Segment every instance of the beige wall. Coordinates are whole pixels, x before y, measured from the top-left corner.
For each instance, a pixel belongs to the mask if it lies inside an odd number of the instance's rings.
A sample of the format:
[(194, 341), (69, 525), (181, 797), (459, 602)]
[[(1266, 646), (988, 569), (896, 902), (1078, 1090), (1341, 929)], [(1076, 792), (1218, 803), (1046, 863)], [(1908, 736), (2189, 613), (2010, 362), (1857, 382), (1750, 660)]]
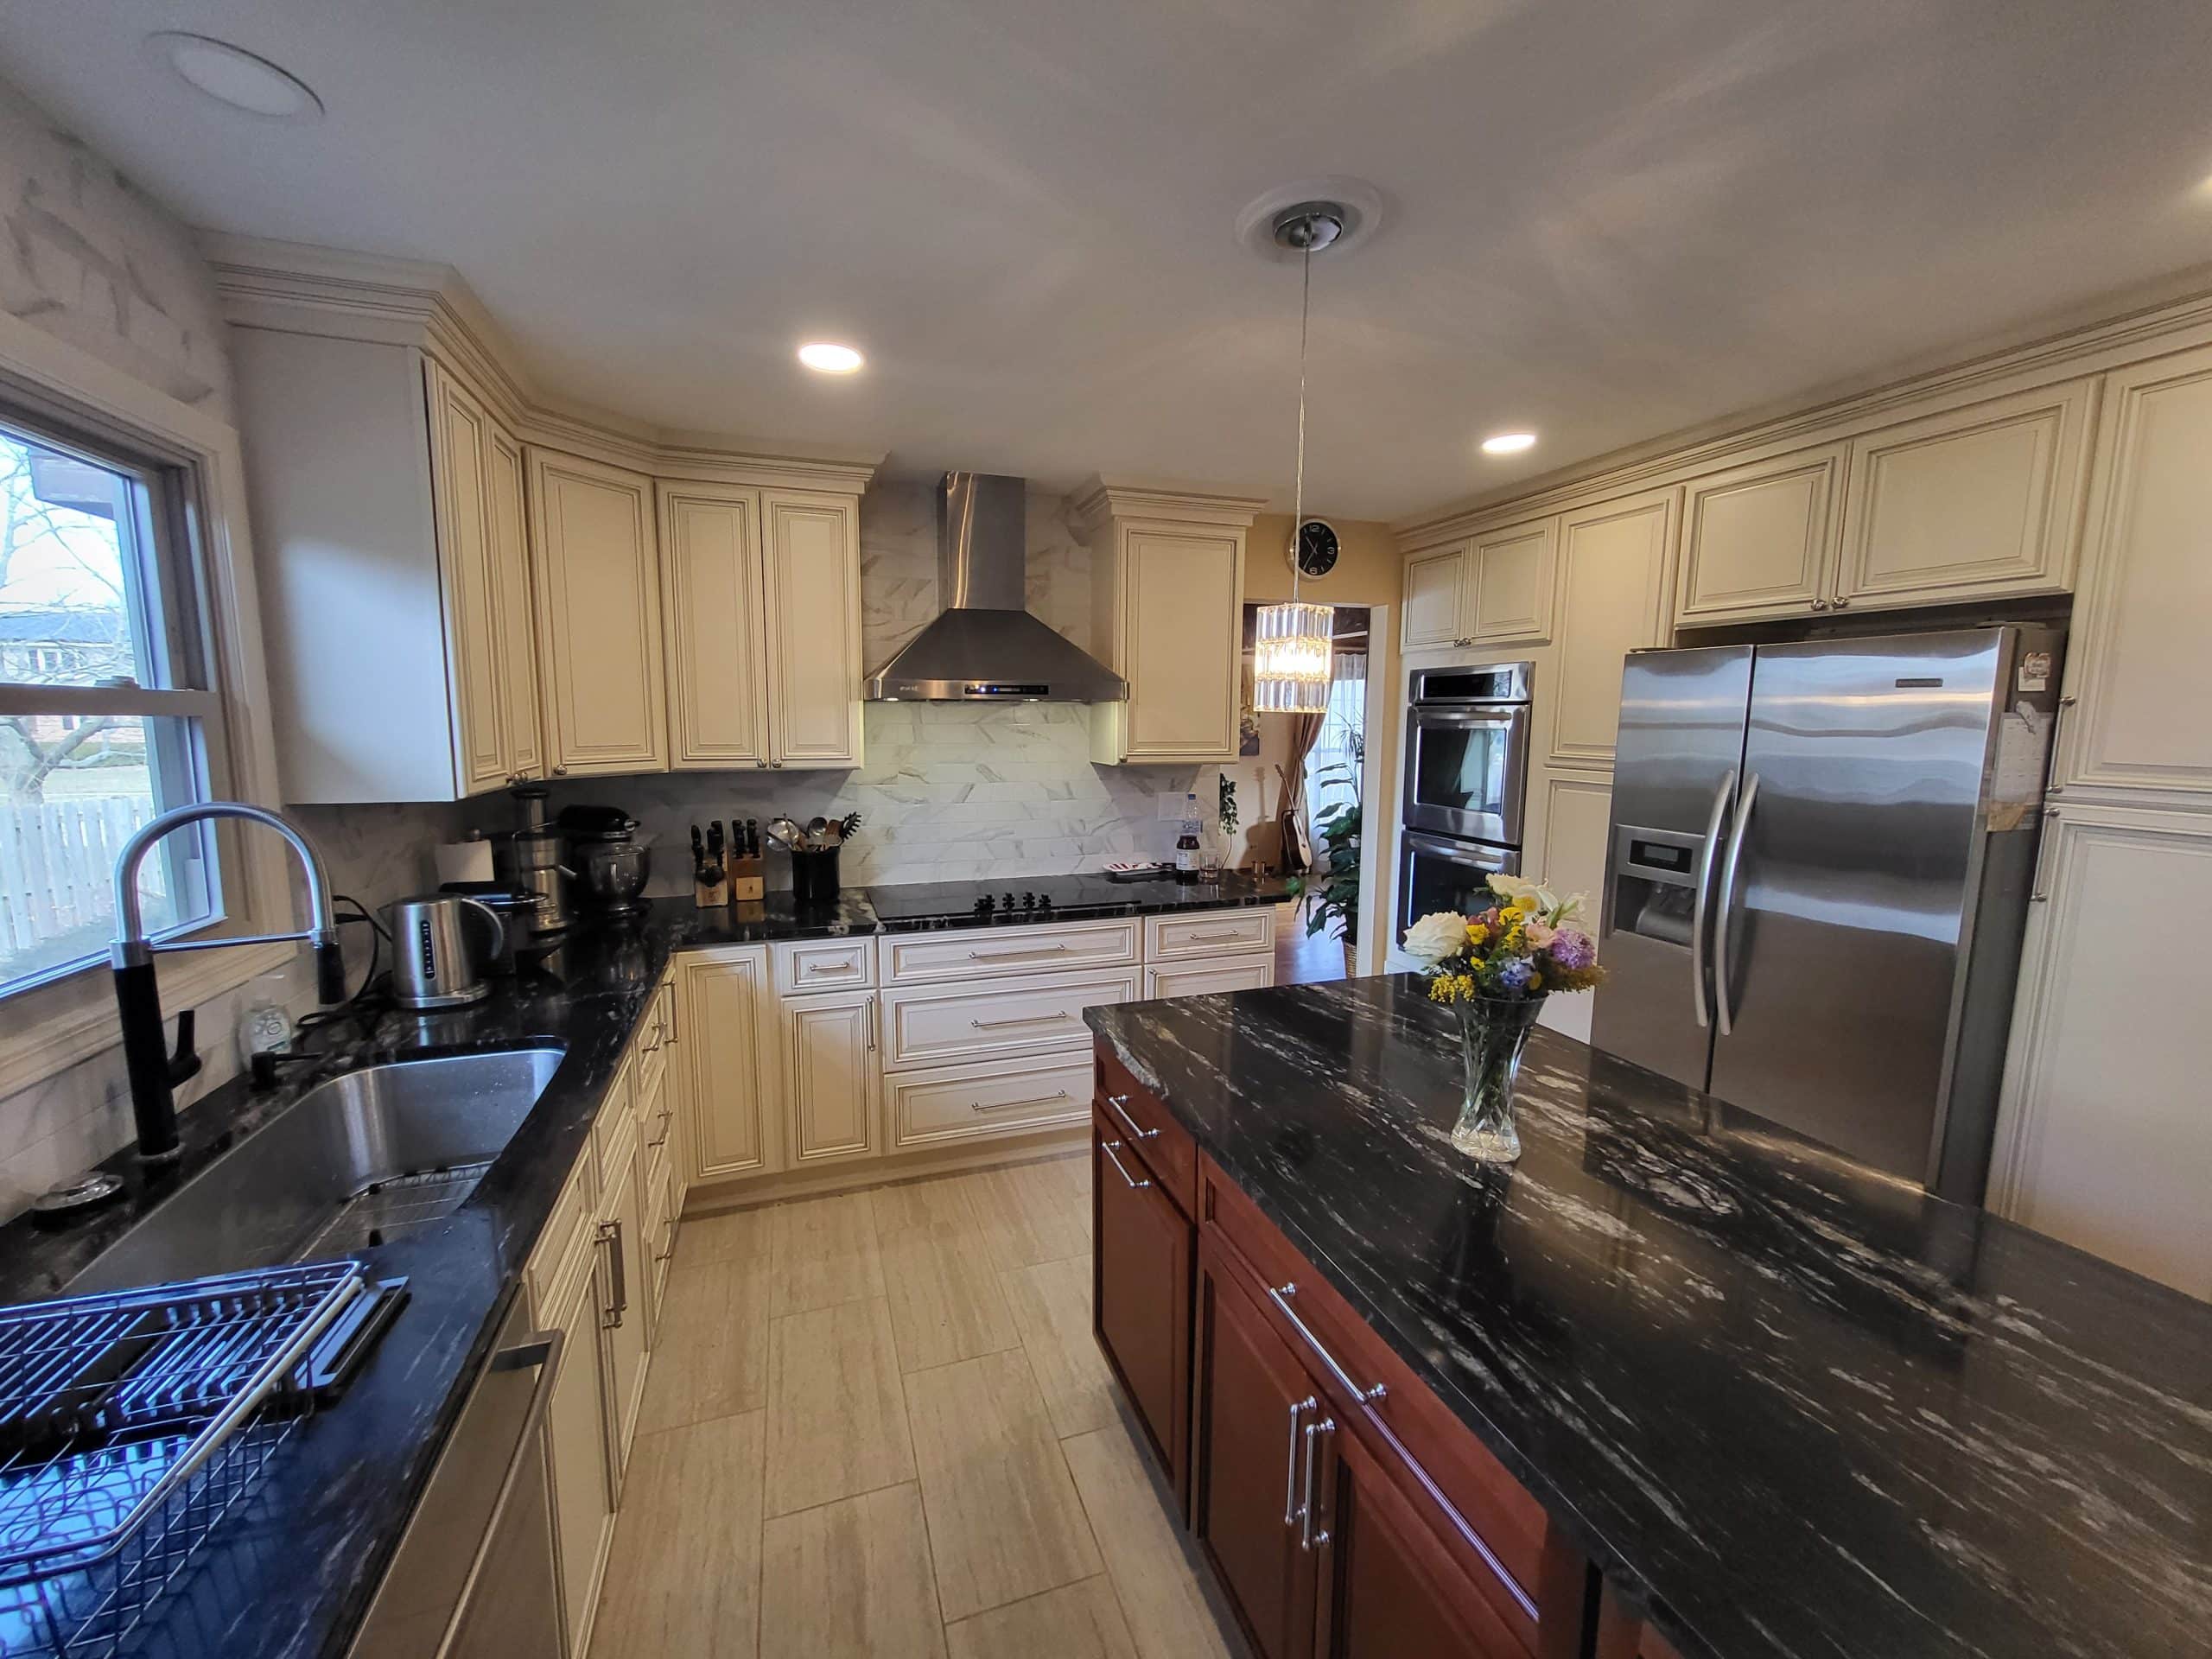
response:
[[(1388, 524), (1308, 513), (1325, 518), (1338, 533), (1340, 550), (1339, 563), (1326, 579), (1300, 582), (1300, 597), (1333, 605), (1396, 605), (1402, 583), (1401, 554)], [(1255, 519), (1248, 536), (1245, 586), (1246, 599), (1264, 601), (1288, 599), (1292, 576), (1285, 554), (1290, 536), (1291, 517), (1287, 514), (1262, 514)]]

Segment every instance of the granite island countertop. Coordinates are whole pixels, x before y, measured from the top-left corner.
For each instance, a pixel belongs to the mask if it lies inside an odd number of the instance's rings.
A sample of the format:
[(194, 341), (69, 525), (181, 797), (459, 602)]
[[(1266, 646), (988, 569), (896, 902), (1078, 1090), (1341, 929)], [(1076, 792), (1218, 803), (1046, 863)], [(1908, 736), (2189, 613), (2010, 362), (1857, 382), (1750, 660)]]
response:
[[(359, 1252), (370, 1279), (407, 1278), (410, 1300), (338, 1402), (302, 1423), (269, 1465), (247, 1503), (228, 1517), (149, 1630), (149, 1648), (183, 1659), (334, 1659), (346, 1651), (450, 1429), (519, 1289), (524, 1266), (587, 1141), (621, 1057), (671, 956), (684, 950), (882, 932), (868, 888), (855, 888), (830, 905), (798, 909), (786, 891), (758, 904), (700, 912), (687, 900), (655, 900), (639, 921), (579, 928), (475, 1006), (423, 1016), (387, 1009), (325, 1026), (306, 1045), (321, 1058), (287, 1071), (276, 1087), (257, 1092), (234, 1078), (181, 1113), (181, 1159), (173, 1169), (150, 1179), (127, 1151), (102, 1165), (124, 1179), (124, 1197), (88, 1217), (55, 1229), (22, 1217), (0, 1226), (0, 1305), (67, 1295), (68, 1283), (185, 1184), (325, 1078), (371, 1063), (551, 1042), (565, 1051), (543, 1093), (464, 1205), (434, 1227)], [(1281, 883), (1236, 878), (1212, 887), (1154, 882), (1114, 887), (1109, 899), (1139, 914), (1268, 903), (1281, 897)], [(949, 898), (1002, 891), (1001, 882), (944, 885)]]
[(2212, 1307), (1988, 1214), (1947, 1203), (1679, 1085), (1541, 1028), (1531, 1041), (1518, 1093), (1524, 1157), (1510, 1169), (1473, 1165), (1448, 1145), (1459, 1093), (1456, 1029), (1409, 975), (1089, 1009), (1092, 1029), (1471, 1430), (1522, 1478), (1616, 1586), (1695, 1659), (2212, 1656)]

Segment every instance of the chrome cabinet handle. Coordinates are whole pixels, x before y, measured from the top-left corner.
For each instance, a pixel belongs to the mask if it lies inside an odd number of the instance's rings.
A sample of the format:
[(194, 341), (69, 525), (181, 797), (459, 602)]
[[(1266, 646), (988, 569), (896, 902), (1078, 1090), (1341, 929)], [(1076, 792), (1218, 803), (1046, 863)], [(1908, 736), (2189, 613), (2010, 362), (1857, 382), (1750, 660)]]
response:
[(657, 1149), (665, 1143), (669, 1136), (672, 1115), (672, 1106), (663, 1109), (658, 1117), (659, 1131), (658, 1137), (646, 1143), (649, 1149)]
[(1046, 946), (990, 952), (971, 950), (967, 953), (969, 960), (978, 961), (1016, 960), (1042, 955), (1068, 954), (1071, 948), (1063, 943)]
[(1234, 942), (1241, 937), (1236, 931), (1227, 931), (1203, 934), (1191, 934), (1188, 940), (1193, 943)]
[(1810, 608), (1815, 612), (1823, 612), (1828, 609), (1827, 601), (1823, 599), (1814, 599), (1810, 604)]
[(1318, 1409), (1318, 1400), (1310, 1394), (1303, 1399), (1293, 1402), (1288, 1408), (1288, 1436), (1287, 1453), (1283, 1525), (1287, 1528), (1295, 1523), (1300, 1515), (1296, 1499), (1300, 1416), (1305, 1411)]
[(1152, 1184), (1149, 1179), (1141, 1181), (1133, 1178), (1116, 1154), (1116, 1149), (1123, 1144), (1119, 1141), (1108, 1142), (1103, 1141), (1098, 1144), (1131, 1190), (1136, 1190), (1149, 1187)]
[(568, 773), (568, 768), (565, 764), (557, 764), (550, 769), (553, 777), (565, 777)]
[(1847, 608), (1851, 602), (1849, 597), (1840, 594), (1832, 601), (1832, 608), (1837, 610)]
[(602, 1319), (602, 1328), (613, 1329), (620, 1327), (628, 1305), (626, 1268), (623, 1259), (621, 1220), (615, 1218), (598, 1224), (596, 1243), (608, 1248), (610, 1285), (609, 1304)]
[(2067, 710), (2075, 706), (2079, 700), (2075, 695), (2067, 694), (2058, 697), (2052, 717), (2050, 750), (2047, 758), (2044, 785), (2046, 795), (2059, 793), (2063, 786), (2059, 782), (2061, 753), (2060, 749), (2062, 728)]
[(1304, 1489), (1300, 1506), (1300, 1550), (1308, 1551), (1329, 1542), (1331, 1535), (1325, 1527), (1318, 1531), (1314, 1529), (1316, 1447), (1325, 1437), (1333, 1434), (1337, 1427), (1332, 1418), (1324, 1418), (1319, 1422), (1307, 1425), (1304, 1430), (1305, 1444)]
[(1758, 773), (1748, 772), (1734, 817), (1728, 850), (1724, 862), (1715, 911), (1713, 947), (1715, 1009), (1719, 1031), (1723, 1037), (1731, 1034), (1734, 1013), (1729, 945), (1730, 924), (1733, 912), (1740, 861), (1759, 786)]
[(1297, 1294), (1294, 1281), (1278, 1287), (1268, 1287), (1268, 1294), (1305, 1343), (1322, 1362), (1354, 1401), (1366, 1404), (1387, 1397), (1387, 1385), (1380, 1382), (1367, 1389), (1362, 1389), (1314, 1335), (1291, 1306), (1289, 1299)]
[(2055, 838), (2055, 829), (2059, 812), (2056, 807), (2047, 807), (2044, 810), (2042, 837), (2037, 846), (2030, 899), (2031, 902), (2047, 902), (2049, 895), (2044, 869), (2047, 848)]
[(1160, 1131), (1156, 1128), (1146, 1128), (1139, 1126), (1125, 1109), (1128, 1094), (1105, 1096), (1108, 1103), (1128, 1128), (1133, 1138), (1140, 1141), (1156, 1137)]
[(1695, 874), (1691, 949), (1693, 959), (1693, 998), (1695, 1022), (1700, 1028), (1707, 1028), (1710, 1022), (1707, 995), (1708, 894), (1723, 823), (1736, 785), (1737, 771), (1730, 768), (1713, 798)]
[(988, 1103), (979, 1102), (969, 1103), (970, 1112), (984, 1113), (1024, 1107), (1046, 1105), (1070, 1098), (1067, 1092), (1064, 1088), (1050, 1095), (1016, 1100)]
[(1063, 1023), (1072, 1017), (1062, 1010), (1047, 1015), (1034, 1016), (992, 1020), (971, 1020), (971, 1027), (977, 1029), (991, 1029), (1045, 1024)]

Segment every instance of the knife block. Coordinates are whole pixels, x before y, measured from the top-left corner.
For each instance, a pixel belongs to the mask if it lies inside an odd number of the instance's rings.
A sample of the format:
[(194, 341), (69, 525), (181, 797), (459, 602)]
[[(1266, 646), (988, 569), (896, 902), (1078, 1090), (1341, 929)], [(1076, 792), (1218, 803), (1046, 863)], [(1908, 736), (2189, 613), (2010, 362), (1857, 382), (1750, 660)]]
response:
[(731, 896), (730, 881), (720, 876), (711, 881), (695, 875), (694, 896), (696, 907), (702, 909), (726, 907), (730, 901)]
[(731, 897), (741, 901), (759, 901), (765, 897), (765, 859), (758, 854), (744, 856), (733, 856), (729, 861), (729, 888)]

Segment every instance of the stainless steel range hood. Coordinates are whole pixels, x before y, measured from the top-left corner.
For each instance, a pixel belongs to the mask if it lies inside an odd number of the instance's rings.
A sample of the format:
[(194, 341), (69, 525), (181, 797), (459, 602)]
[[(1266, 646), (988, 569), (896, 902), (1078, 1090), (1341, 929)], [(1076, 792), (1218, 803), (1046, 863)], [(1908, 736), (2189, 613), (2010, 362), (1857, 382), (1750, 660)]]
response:
[(1109, 702), (1127, 698), (1127, 683), (1024, 608), (1026, 549), (1024, 479), (956, 471), (945, 474), (938, 490), (938, 581), (944, 611), (865, 683), (868, 700)]

